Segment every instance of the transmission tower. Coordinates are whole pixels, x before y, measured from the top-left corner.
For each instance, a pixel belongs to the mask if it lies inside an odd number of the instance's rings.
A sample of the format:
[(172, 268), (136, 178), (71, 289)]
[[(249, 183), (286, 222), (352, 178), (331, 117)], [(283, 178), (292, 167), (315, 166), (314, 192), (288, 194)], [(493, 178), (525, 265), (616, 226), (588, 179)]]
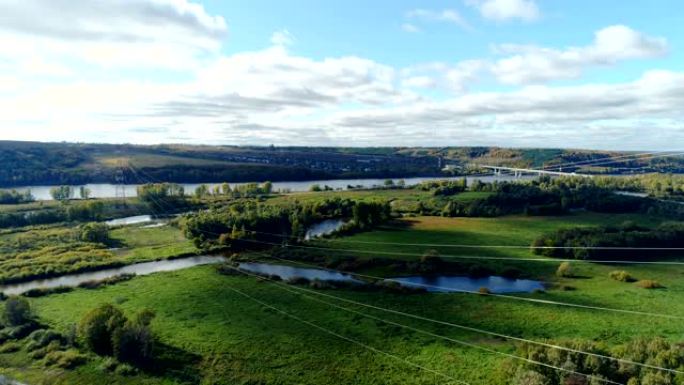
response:
[(125, 177), (125, 170), (127, 166), (127, 161), (121, 158), (117, 163), (117, 167), (115, 173), (115, 197), (119, 205), (126, 208), (126, 200)]

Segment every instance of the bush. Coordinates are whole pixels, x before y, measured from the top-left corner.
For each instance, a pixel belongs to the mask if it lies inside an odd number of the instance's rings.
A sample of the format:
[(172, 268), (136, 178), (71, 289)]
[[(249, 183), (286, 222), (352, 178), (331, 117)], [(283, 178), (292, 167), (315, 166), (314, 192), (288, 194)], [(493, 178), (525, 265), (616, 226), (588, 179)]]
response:
[(637, 282), (636, 283), (637, 286), (646, 289), (654, 289), (663, 288), (665, 287), (658, 282), (659, 281), (651, 280), (641, 280)]
[(113, 285), (118, 283), (127, 281), (133, 279), (137, 274), (121, 274), (116, 276), (111, 277), (100, 280), (95, 280), (87, 281), (83, 282), (78, 285), (79, 288), (90, 289), (96, 289), (105, 286)]
[(570, 263), (568, 262), (564, 262), (559, 265), (559, 266), (555, 274), (559, 277), (563, 277), (568, 278), (573, 277), (572, 267)]
[(68, 292), (73, 291), (73, 288), (65, 286), (59, 286), (61, 287), (49, 288), (38, 288), (32, 289), (22, 293), (22, 296), (30, 298), (35, 298), (49, 295), (54, 294), (64, 293)]
[(84, 242), (107, 244), (111, 242), (109, 235), (109, 226), (103, 223), (92, 222), (81, 226), (80, 230), (79, 239)]
[(114, 332), (113, 338), (114, 352), (119, 361), (131, 363), (137, 365), (143, 365), (147, 364), (151, 361), (154, 339), (150, 325), (155, 316), (153, 312), (149, 310), (144, 310), (138, 314), (134, 320), (126, 322), (124, 326)]
[(72, 369), (84, 364), (87, 362), (87, 357), (75, 350), (69, 350), (67, 351), (56, 351), (46, 354), (45, 358), (45, 362), (46, 366), (51, 366), (63, 369)]
[(18, 351), (21, 349), (21, 345), (19, 343), (13, 342), (9, 342), (2, 345), (0, 345), (0, 353), (2, 354), (9, 353), (13, 353)]
[(610, 278), (622, 282), (633, 282), (637, 280), (626, 271), (622, 270), (617, 270), (609, 273)]
[(127, 376), (134, 375), (138, 372), (135, 368), (128, 364), (120, 364), (116, 367), (115, 372), (115, 374), (122, 376)]
[(152, 321), (155, 315), (151, 310), (143, 310), (132, 320), (127, 319), (121, 310), (110, 304), (106, 304), (92, 310), (84, 316), (79, 325), (79, 333), (88, 348), (99, 355), (116, 357), (120, 362), (127, 362), (137, 365), (147, 364), (151, 359), (154, 339), (150, 327)]
[(482, 287), (478, 289), (478, 293), (481, 294), (485, 295), (492, 294), (491, 290), (486, 287)]
[(51, 342), (57, 341), (60, 345), (66, 341), (66, 338), (61, 334), (52, 330), (40, 329), (32, 332), (28, 337), (30, 341), (27, 346), (27, 350), (31, 350), (30, 351), (48, 346)]
[(79, 334), (88, 348), (99, 355), (113, 355), (114, 349), (112, 338), (116, 330), (122, 327), (126, 322), (126, 318), (122, 312), (117, 308), (110, 304), (105, 304), (88, 312), (81, 320), (78, 327)]
[(288, 284), (297, 285), (308, 285), (310, 284), (310, 280), (304, 277), (292, 277), (286, 281)]
[(114, 372), (117, 368), (119, 364), (116, 360), (110, 357), (106, 357), (101, 363), (98, 367), (101, 371), (106, 372)]
[(31, 322), (33, 317), (29, 302), (26, 299), (18, 297), (9, 297), (5, 303), (5, 307), (3, 317), (9, 326), (19, 326)]

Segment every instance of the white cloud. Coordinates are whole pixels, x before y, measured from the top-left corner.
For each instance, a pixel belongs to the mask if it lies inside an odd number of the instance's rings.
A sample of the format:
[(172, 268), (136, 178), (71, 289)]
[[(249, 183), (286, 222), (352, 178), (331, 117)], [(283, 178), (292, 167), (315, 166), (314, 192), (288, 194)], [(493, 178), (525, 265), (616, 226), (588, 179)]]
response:
[(466, 4), (476, 8), (483, 17), (490, 20), (501, 21), (516, 19), (527, 21), (533, 21), (539, 19), (541, 14), (537, 5), (534, 0), (465, 0)]
[(273, 45), (278, 46), (289, 46), (293, 44), (295, 40), (294, 37), (288, 30), (284, 29), (284, 30), (277, 31), (273, 33), (270, 40)]
[(433, 87), (436, 85), (436, 81), (432, 77), (426, 76), (414, 76), (402, 80), (402, 84), (404, 87), (427, 88)]
[(415, 9), (407, 12), (406, 16), (410, 19), (413, 19), (434, 22), (445, 22), (454, 24), (466, 30), (471, 30), (472, 28), (468, 22), (463, 18), (459, 12), (453, 9), (446, 9), (439, 11), (423, 9)]
[[(672, 125), (671, 120), (684, 117), (679, 107), (684, 100), (684, 73), (665, 71), (649, 71), (636, 81), (622, 84), (597, 84), (561, 87), (533, 86), (510, 92), (475, 93), (440, 102), (428, 102), (393, 108), (378, 108), (338, 113), (329, 123), (338, 133), (349, 129), (353, 132), (375, 133), (373, 141), (393, 144), (393, 138), (400, 135), (403, 140), (419, 140), (424, 144), (429, 137), (431, 144), (500, 144), (522, 146), (567, 146), (602, 148), (670, 148), (671, 144), (684, 141), (684, 128), (679, 125)], [(616, 137), (613, 129), (619, 127), (621, 135)], [(658, 136), (651, 135), (654, 130), (660, 130)]]
[(401, 27), (405, 32), (414, 33), (416, 33), (420, 32), (420, 29), (416, 26), (410, 23), (403, 23)]
[[(622, 84), (595, 84), (567, 87), (537, 86), (517, 87), (507, 92), (476, 92), (473, 85), (491, 74), (506, 84), (522, 85), (578, 76), (588, 67), (610, 65), (622, 60), (657, 57), (667, 52), (667, 42), (618, 25), (597, 31), (591, 45), (558, 49), (516, 45), (498, 45), (499, 60), (463, 60), (455, 63), (433, 62), (401, 69), (358, 56), (312, 58), (294, 54), (287, 49), (294, 39), (286, 29), (273, 34), (270, 47), (225, 56), (221, 50), (228, 31), (225, 21), (187, 0), (137, 0), (77, 2), (65, 0), (8, 0), (0, 5), (4, 23), (0, 24), (0, 135), (3, 139), (62, 140), (153, 143), (160, 142), (253, 144), (258, 143), (336, 145), (408, 145), (483, 144), (579, 147), (661, 148), (684, 140), (681, 106), (684, 102), (684, 72), (648, 71), (640, 79)], [(421, 10), (408, 16), (414, 22), (440, 21), (467, 26), (457, 13)]]
[(601, 29), (595, 33), (594, 41), (590, 45), (581, 47), (571, 47), (561, 50), (534, 46), (514, 45), (501, 45), (496, 48), (499, 53), (514, 55), (499, 60), (492, 64), (491, 71), (501, 83), (512, 84), (521, 84), (540, 83), (556, 79), (578, 78), (587, 67), (612, 65), (622, 60), (660, 57), (666, 54), (668, 49), (667, 43), (664, 38), (648, 36), (623, 25), (616, 25)]
[[(67, 63), (72, 68), (94, 65), (104, 68), (124, 67), (129, 68), (165, 68), (175, 70), (198, 66), (203, 58), (217, 53), (227, 32), (227, 25), (222, 17), (209, 15), (201, 5), (184, 0), (135, 0), (78, 2), (67, 0), (9, 0), (0, 3), (0, 13), (3, 21), (0, 25), (0, 61), (20, 63), (35, 62), (34, 58), (38, 52), (45, 63)], [(40, 74), (62, 72), (53, 69), (46, 71), (46, 66), (35, 67)], [(25, 74), (35, 72), (23, 65)]]

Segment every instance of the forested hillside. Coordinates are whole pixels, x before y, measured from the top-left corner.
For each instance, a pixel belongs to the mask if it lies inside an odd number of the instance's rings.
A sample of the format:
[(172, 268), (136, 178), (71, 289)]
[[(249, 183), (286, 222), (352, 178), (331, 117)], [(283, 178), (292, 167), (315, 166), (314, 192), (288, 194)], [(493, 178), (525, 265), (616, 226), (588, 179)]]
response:
[[(312, 180), (331, 178), (379, 178), (441, 175), (444, 166), (450, 166), (453, 174), (479, 172), (473, 165), (481, 164), (539, 168), (561, 168), (565, 171), (575, 171), (587, 173), (684, 172), (684, 159), (677, 157), (648, 156), (636, 157), (634, 153), (549, 149), (511, 149), (488, 147), (410, 148), (383, 147), (359, 148), (247, 146), (129, 145), (0, 141), (0, 187), (96, 183), (113, 183), (116, 178), (117, 167), (122, 161), (142, 171), (151, 178), (171, 182), (223, 182)], [(123, 173), (126, 180), (135, 182), (134, 175)], [(614, 158), (609, 163), (600, 160), (610, 157)], [(627, 159), (618, 157), (630, 155)]]

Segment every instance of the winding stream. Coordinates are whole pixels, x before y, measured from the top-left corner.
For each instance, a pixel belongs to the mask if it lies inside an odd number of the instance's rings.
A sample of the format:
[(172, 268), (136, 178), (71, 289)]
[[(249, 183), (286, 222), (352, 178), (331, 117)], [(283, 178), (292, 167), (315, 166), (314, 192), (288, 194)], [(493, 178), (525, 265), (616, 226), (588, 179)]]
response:
[(222, 256), (196, 256), (171, 260), (164, 260), (134, 264), (116, 268), (112, 268), (89, 272), (66, 275), (59, 277), (29, 281), (21, 283), (11, 284), (0, 286), (0, 291), (8, 295), (18, 295), (33, 289), (47, 289), (61, 287), (75, 287), (82, 283), (90, 281), (97, 281), (125, 274), (148, 275), (153, 273), (179, 270), (201, 265), (214, 264), (225, 262), (226, 258)]

